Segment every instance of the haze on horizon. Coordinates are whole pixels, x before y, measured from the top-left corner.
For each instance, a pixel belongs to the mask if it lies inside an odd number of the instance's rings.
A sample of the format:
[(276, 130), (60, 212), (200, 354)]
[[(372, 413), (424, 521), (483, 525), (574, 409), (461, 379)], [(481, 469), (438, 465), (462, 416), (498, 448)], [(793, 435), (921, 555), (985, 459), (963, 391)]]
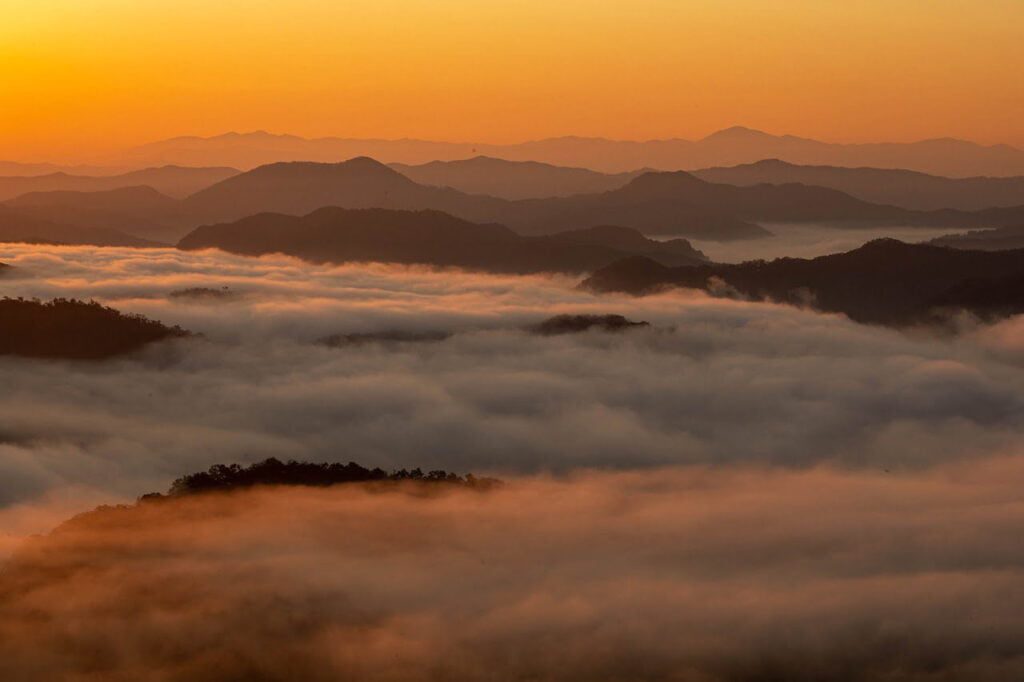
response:
[(13, 160), (90, 161), (121, 149), (167, 137), (264, 129), (307, 136), (376, 137), (505, 143), (569, 134), (623, 139), (696, 138), (735, 124), (837, 142), (904, 141), (950, 136), (986, 143), (1024, 144), (1024, 88), (1017, 87), (1008, 65), (1024, 61), (1019, 29), (1024, 23), (1024, 4), (1012, 0), (816, 2), (662, 0), (481, 3), (470, 0), (383, 0), (355, 5), (324, 0), (204, 2), (197, 0), (89, 0), (9, 0), (0, 11), (0, 57), (4, 64), (0, 103), (0, 158)]

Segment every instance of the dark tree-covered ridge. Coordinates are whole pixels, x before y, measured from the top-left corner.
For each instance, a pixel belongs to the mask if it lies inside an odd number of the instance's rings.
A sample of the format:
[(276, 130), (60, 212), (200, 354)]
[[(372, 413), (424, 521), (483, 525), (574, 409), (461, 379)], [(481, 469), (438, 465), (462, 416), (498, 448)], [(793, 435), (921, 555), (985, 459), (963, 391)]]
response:
[(642, 295), (673, 287), (694, 288), (712, 292), (723, 288), (723, 282), (730, 290), (752, 300), (768, 300), (810, 307), (820, 311), (842, 313), (857, 322), (898, 326), (941, 323), (959, 309), (988, 320), (1024, 313), (1024, 300), (1019, 295), (1024, 277), (1024, 249), (1003, 251), (973, 251), (902, 242), (892, 239), (877, 239), (851, 251), (809, 259), (781, 258), (775, 260), (669, 268), (644, 258), (626, 259), (597, 271), (580, 285), (594, 292), (623, 292)]
[[(430, 485), (441, 485), (486, 490), (501, 484), (499, 480), (491, 478), (478, 478), (470, 474), (463, 476), (442, 470), (435, 470), (425, 473), (419, 468), (410, 470), (404, 469), (388, 472), (379, 468), (368, 469), (354, 462), (345, 464), (300, 462), (293, 460), (283, 462), (275, 458), (271, 458), (245, 467), (238, 464), (217, 464), (205, 471), (187, 475), (175, 480), (166, 495), (174, 497), (211, 492), (245, 489), (260, 486), (288, 486), (325, 487), (343, 484), (364, 483), (420, 483)], [(141, 498), (146, 500), (162, 498), (161, 494), (152, 494)]]
[(170, 327), (140, 315), (122, 313), (93, 301), (89, 302), (60, 298), (47, 302), (26, 299), (0, 298), (0, 355), (14, 355), (37, 358), (68, 359), (103, 359), (134, 352), (151, 343), (161, 340), (189, 336), (188, 332), (176, 326)]
[(633, 329), (649, 327), (649, 323), (645, 321), (632, 321), (621, 315), (613, 314), (600, 315), (592, 314), (561, 314), (549, 318), (538, 324), (528, 328), (528, 331), (539, 335), (546, 336), (580, 333), (592, 330), (597, 330), (605, 332), (618, 332)]

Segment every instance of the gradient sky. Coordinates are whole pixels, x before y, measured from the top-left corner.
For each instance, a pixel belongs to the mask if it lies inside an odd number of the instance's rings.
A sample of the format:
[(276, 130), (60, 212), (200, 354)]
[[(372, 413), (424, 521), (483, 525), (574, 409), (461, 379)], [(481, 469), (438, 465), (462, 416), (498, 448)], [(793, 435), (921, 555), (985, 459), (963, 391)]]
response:
[(947, 136), (1024, 145), (1024, 91), (1019, 72), (1024, 64), (1024, 2), (1017, 0), (374, 0), (1, 0), (0, 5), (0, 159), (86, 159), (101, 152), (169, 136), (260, 129), (311, 136), (398, 137), (505, 142), (567, 134), (623, 138), (696, 137), (735, 124), (838, 141), (903, 140)]

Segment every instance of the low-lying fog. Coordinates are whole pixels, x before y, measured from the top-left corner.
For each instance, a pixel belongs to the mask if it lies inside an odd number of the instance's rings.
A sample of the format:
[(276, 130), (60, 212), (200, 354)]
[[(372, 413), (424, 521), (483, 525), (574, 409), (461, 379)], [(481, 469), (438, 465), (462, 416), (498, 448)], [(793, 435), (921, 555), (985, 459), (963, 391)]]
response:
[(809, 258), (852, 250), (872, 240), (887, 237), (907, 242), (924, 242), (941, 236), (964, 231), (947, 228), (895, 227), (850, 228), (824, 224), (764, 224), (765, 228), (772, 232), (774, 236), (762, 239), (727, 242), (715, 242), (699, 240), (691, 240), (692, 245), (704, 252), (713, 262), (734, 263), (758, 259), (770, 260), (783, 257)]
[(461, 491), (435, 496), (371, 493), (352, 488), (267, 490), (186, 498), (80, 518), (43, 541), (29, 543), (0, 576), (0, 670), (18, 682), (220, 682), (227, 680), (374, 681), (481, 680), (749, 682), (756, 679), (796, 682), (1003, 682), (1024, 676), (1022, 546), (1024, 463), (1020, 458), (956, 462), (912, 475), (819, 468), (811, 470), (692, 469), (580, 474), (561, 479), (520, 478), (489, 494)]
[[(101, 362), (52, 362), (0, 357), (0, 523), (8, 533), (4, 552), (23, 534), (44, 530), (69, 512), (166, 488), (175, 477), (221, 462), (250, 462), (268, 457), (357, 462), (370, 466), (442, 468), (506, 476), (591, 468), (638, 469), (682, 465), (833, 466), (907, 473), (944, 463), (1020, 453), (1024, 438), (1024, 321), (1017, 319), (943, 339), (869, 327), (795, 308), (717, 299), (682, 291), (640, 299), (594, 296), (575, 289), (576, 280), (563, 277), (502, 277), (379, 265), (313, 266), (283, 256), (252, 259), (207, 252), (0, 245), (0, 261), (17, 267), (16, 275), (0, 279), (0, 295), (91, 298), (205, 335), (152, 347), (137, 357)], [(560, 312), (620, 313), (653, 326), (616, 334), (537, 337), (520, 328)], [(328, 334), (387, 331), (457, 331), (448, 341), (330, 348), (314, 342)], [(227, 286), (231, 295), (210, 299), (170, 295), (184, 288)]]

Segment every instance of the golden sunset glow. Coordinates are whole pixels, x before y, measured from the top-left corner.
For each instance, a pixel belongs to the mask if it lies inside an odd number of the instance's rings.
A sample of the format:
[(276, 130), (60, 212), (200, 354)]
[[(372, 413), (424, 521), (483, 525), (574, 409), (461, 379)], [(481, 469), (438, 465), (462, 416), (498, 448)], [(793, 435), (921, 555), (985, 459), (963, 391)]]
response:
[(169, 136), (260, 129), (311, 136), (398, 137), (505, 142), (568, 134), (634, 139), (701, 136), (732, 124), (838, 141), (901, 140), (953, 135), (986, 143), (1024, 143), (1024, 93), (1012, 66), (1024, 61), (1024, 4), (1013, 0), (954, 1), (712, 0), (526, 0), (510, 3), (457, 0), (378, 0), (374, 2), (235, 0), (6, 0), (0, 9), (0, 157), (79, 158)]

